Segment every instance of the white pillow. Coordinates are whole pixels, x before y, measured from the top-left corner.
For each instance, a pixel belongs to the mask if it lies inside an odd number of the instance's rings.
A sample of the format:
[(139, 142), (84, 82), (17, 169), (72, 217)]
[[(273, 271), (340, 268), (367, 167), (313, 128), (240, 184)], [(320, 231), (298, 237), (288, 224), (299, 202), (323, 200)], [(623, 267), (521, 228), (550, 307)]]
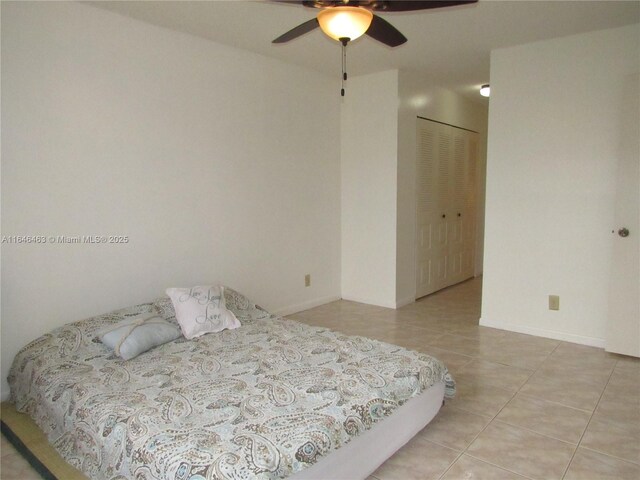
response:
[(173, 325), (165, 321), (158, 315), (154, 313), (146, 313), (135, 317), (129, 318), (113, 326), (102, 332), (99, 336), (101, 341), (108, 347), (113, 350), (116, 355), (126, 360), (133, 358), (142, 353), (152, 348), (174, 340), (180, 337), (180, 331)]
[(171, 298), (175, 311), (177, 320), (186, 339), (191, 339), (209, 333), (217, 332), (227, 329), (237, 329), (241, 324), (232, 312), (226, 309), (223, 286), (197, 286), (192, 288), (167, 288), (166, 293)]

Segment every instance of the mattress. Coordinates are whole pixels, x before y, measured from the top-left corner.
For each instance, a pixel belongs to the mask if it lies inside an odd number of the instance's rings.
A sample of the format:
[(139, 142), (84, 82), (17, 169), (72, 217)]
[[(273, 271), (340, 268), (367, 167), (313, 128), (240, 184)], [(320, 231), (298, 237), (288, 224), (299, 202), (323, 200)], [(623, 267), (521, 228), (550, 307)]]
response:
[(289, 480), (349, 480), (366, 479), (383, 463), (429, 423), (439, 411), (443, 402), (445, 387), (445, 383), (437, 383), (424, 392), (411, 399), (394, 411), (392, 415), (377, 423), (368, 430), (345, 445), (341, 448), (322, 458), (315, 464), (291, 476)]
[[(164, 479), (258, 478), (323, 478), (323, 468), (343, 452), (358, 451), (358, 441), (378, 430), (401, 424), (402, 413), (417, 405), (429, 404), (428, 412), (421, 414), (421, 423), (436, 413), (443, 396), (453, 396), (455, 385), (445, 366), (433, 357), (363, 337), (348, 336), (323, 328), (309, 326), (269, 314), (232, 289), (225, 289), (226, 303), (242, 323), (242, 327), (189, 340), (180, 338), (126, 361), (114, 356), (97, 338), (101, 331), (125, 318), (154, 312), (175, 323), (174, 310), (168, 297), (66, 325), (30, 343), (17, 354), (9, 375), (11, 398), (17, 410), (29, 414), (66, 461), (93, 479)], [(393, 452), (382, 452), (356, 476), (365, 475)], [(407, 437), (412, 428), (400, 427)]]

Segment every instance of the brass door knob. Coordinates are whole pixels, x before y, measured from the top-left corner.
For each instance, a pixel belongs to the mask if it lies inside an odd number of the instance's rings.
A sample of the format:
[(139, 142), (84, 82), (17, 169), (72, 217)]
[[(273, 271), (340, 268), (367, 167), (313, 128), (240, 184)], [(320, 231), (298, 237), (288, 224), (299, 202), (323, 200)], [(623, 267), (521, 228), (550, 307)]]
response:
[(622, 228), (618, 230), (618, 234), (619, 236), (624, 238), (629, 236), (629, 230), (625, 227)]

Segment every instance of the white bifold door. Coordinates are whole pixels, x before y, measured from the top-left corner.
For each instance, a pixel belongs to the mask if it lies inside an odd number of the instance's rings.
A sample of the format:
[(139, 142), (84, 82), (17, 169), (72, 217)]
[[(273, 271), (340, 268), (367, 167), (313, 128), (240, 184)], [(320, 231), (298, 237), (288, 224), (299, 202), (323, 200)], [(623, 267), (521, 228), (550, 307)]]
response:
[(416, 218), (417, 222), (416, 257), (416, 299), (474, 276), (476, 203), (477, 185), (478, 133), (429, 120), (417, 118)]

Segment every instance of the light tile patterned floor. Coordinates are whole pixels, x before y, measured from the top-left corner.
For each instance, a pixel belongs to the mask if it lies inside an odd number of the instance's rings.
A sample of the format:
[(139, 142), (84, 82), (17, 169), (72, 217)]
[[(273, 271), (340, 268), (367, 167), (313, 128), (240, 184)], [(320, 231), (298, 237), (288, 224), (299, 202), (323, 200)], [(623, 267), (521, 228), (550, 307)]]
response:
[(387, 480), (537, 479), (604, 480), (640, 480), (640, 360), (607, 353), (600, 349), (478, 326), (482, 285), (480, 277), (444, 290), (398, 310), (393, 310), (343, 301), (335, 302), (290, 316), (305, 323), (324, 326), (351, 334), (367, 336), (431, 354), (443, 360), (453, 374), (458, 384), (458, 396), (446, 404), (431, 423), (374, 473), (372, 479)]
[[(325, 326), (348, 334), (363, 335), (429, 353), (445, 362), (458, 383), (458, 396), (446, 404), (431, 423), (374, 473), (370, 480), (425, 480), (500, 479), (635, 480), (640, 479), (640, 360), (606, 353), (599, 349), (477, 326), (480, 313), (481, 279), (474, 279), (439, 292), (398, 310), (394, 310), (340, 300), (289, 317), (309, 324)], [(3, 438), (1, 446), (2, 461), (0, 475), (3, 480), (40, 478)]]

